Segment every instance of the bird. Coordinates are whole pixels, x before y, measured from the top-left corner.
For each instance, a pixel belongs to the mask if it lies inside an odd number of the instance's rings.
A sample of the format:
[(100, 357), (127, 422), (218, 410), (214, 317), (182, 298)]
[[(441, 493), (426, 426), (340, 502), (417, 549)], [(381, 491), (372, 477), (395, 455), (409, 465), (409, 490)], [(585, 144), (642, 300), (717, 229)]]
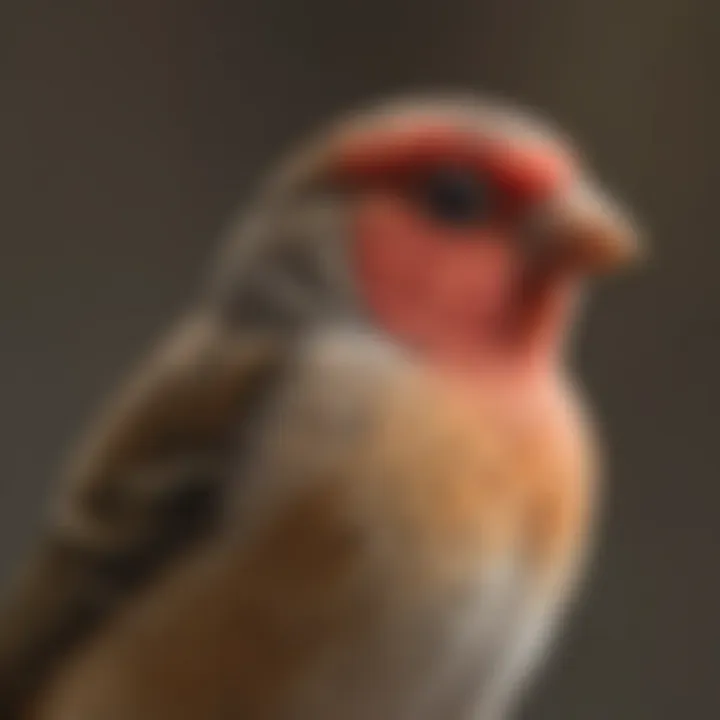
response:
[(642, 254), (638, 231), (628, 211), (596, 178), (576, 144), (544, 117), (497, 100), (473, 95), (404, 98), (372, 104), (328, 124), (286, 157), (262, 180), (229, 232), (210, 275), (180, 318), (95, 418), (65, 469), (38, 540), (7, 590), (0, 614), (0, 715), (11, 720), (502, 720), (513, 715), (529, 681), (540, 671), (585, 575), (602, 481), (603, 453), (594, 415), (568, 359), (581, 302), (592, 282), (632, 264)]

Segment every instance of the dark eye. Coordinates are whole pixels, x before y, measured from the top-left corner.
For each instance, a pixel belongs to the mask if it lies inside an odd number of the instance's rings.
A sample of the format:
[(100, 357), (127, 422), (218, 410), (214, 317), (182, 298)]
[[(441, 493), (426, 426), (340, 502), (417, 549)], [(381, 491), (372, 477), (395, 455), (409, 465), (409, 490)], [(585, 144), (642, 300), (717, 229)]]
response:
[(424, 185), (423, 198), (427, 211), (435, 219), (448, 224), (464, 225), (483, 220), (489, 210), (489, 189), (486, 184), (475, 172), (461, 168), (442, 168), (429, 175)]

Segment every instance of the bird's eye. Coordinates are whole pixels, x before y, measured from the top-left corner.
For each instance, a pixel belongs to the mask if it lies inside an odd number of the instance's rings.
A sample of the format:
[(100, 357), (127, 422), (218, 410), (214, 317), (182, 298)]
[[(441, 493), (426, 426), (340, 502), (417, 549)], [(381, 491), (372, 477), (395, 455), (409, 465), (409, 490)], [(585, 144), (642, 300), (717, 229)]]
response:
[(427, 211), (433, 218), (446, 224), (465, 225), (483, 220), (489, 209), (489, 189), (483, 179), (471, 170), (460, 168), (442, 168), (429, 175), (424, 184), (423, 200)]

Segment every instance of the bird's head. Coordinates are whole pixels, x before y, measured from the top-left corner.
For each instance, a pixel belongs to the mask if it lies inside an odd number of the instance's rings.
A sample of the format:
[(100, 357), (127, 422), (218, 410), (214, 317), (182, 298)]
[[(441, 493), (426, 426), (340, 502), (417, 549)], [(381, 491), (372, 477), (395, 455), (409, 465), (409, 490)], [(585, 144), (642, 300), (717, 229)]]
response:
[(233, 307), (243, 315), (290, 320), (290, 325), (335, 316), (363, 318), (405, 346), (429, 358), (475, 366), (485, 363), (542, 363), (556, 359), (567, 332), (576, 295), (588, 277), (617, 268), (638, 256), (638, 241), (628, 217), (591, 177), (578, 153), (566, 139), (525, 115), (482, 101), (437, 101), (388, 105), (338, 124), (293, 158), (273, 180), (257, 211), (249, 217), (232, 252), (247, 255), (244, 262), (229, 261), (228, 285)]

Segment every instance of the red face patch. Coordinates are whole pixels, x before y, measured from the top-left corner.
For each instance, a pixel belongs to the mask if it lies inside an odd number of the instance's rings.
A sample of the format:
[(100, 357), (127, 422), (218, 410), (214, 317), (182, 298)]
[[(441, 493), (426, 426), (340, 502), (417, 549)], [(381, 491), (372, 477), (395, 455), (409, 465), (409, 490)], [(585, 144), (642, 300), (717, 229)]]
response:
[(451, 351), (460, 353), (481, 342), (488, 342), (501, 331), (501, 322), (511, 301), (521, 267), (518, 251), (498, 231), (470, 229), (442, 230), (403, 198), (387, 194), (367, 195), (358, 209), (355, 229), (357, 274), (368, 303), (389, 331), (414, 345), (428, 350), (442, 343)]
[[(391, 334), (428, 353), (466, 360), (504, 349), (516, 340), (515, 334), (527, 309), (522, 307), (531, 270), (519, 228), (527, 211), (548, 198), (573, 178), (571, 159), (555, 148), (484, 138), (468, 131), (428, 125), (409, 129), (378, 131), (349, 140), (339, 149), (334, 166), (335, 175), (353, 186), (356, 199), (354, 229), (356, 272), (363, 295), (375, 317)], [(445, 168), (459, 169), (489, 188), (489, 201), (474, 214), (452, 214), (454, 197), (450, 196), (449, 214), (432, 214), (421, 189), (434, 172)]]

